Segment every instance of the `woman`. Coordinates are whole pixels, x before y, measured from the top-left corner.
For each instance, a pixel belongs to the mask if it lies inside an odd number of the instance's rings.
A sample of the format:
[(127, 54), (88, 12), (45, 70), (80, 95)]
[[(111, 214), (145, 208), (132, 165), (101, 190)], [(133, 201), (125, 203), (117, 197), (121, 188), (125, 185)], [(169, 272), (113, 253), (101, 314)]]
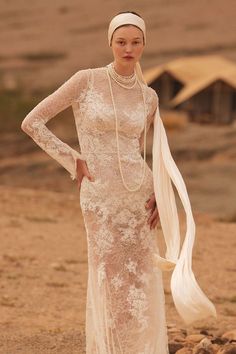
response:
[[(126, 353), (131, 354), (169, 354), (165, 314), (165, 303), (162, 278), (162, 270), (170, 270), (174, 268), (171, 281), (171, 286), (174, 302), (179, 313), (187, 323), (212, 315), (216, 315), (214, 306), (200, 289), (191, 270), (191, 259), (194, 236), (194, 223), (187, 193), (183, 180), (171, 156), (164, 128), (159, 113), (158, 97), (155, 91), (146, 85), (139, 62), (146, 43), (146, 30), (144, 21), (136, 12), (127, 12), (116, 15), (110, 22), (108, 32), (108, 41), (113, 53), (114, 61), (103, 67), (80, 70), (52, 94), (42, 101), (27, 115), (22, 123), (22, 129), (34, 139), (37, 144), (69, 171), (72, 179), (77, 179), (80, 192), (80, 203), (87, 234), (89, 274), (88, 279), (86, 317), (86, 352), (104, 354)], [(47, 121), (72, 104), (81, 149), (79, 153), (53, 135), (45, 126)], [(175, 184), (187, 214), (187, 233), (179, 259), (179, 231), (178, 218), (171, 181)], [(146, 134), (151, 124), (154, 124), (153, 149), (153, 172), (146, 163)], [(160, 257), (156, 237), (155, 227), (159, 219), (158, 211), (167, 247), (166, 258)], [(144, 160), (140, 153), (144, 146)]]

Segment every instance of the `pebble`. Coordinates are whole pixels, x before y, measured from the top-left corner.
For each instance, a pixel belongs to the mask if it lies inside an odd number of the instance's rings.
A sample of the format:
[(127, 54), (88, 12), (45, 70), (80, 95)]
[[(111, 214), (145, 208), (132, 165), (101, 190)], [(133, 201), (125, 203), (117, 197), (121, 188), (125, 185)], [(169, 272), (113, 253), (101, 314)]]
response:
[(184, 347), (184, 348), (181, 349), (176, 352), (176, 354), (192, 354), (192, 350), (189, 348)]
[(202, 334), (190, 334), (192, 335), (188, 335), (186, 338), (187, 341), (191, 341), (195, 343), (199, 343), (202, 339), (206, 338), (206, 336)]
[(179, 343), (180, 342), (170, 341), (168, 345), (169, 347), (169, 354), (174, 354), (180, 349), (184, 347), (183, 344)]
[(228, 339), (226, 338), (220, 337), (218, 336), (212, 339), (212, 343), (216, 343), (217, 344), (222, 345), (228, 342)]
[(186, 342), (186, 338), (182, 337), (184, 336), (177, 335), (179, 336), (176, 336), (172, 339), (176, 342), (182, 342), (180, 343), (185, 342)]
[(169, 350), (170, 354), (236, 354), (236, 330), (231, 330), (226, 332), (222, 335), (214, 335), (209, 333), (208, 331), (202, 330), (198, 333), (191, 334), (187, 335), (187, 331), (186, 331), (181, 328), (179, 329), (176, 327), (169, 326), (168, 335), (170, 335), (169, 344)]
[(232, 330), (226, 332), (221, 336), (224, 338), (231, 340), (236, 340), (236, 329)]
[(171, 333), (169, 334), (174, 333), (181, 333), (181, 329), (179, 329), (175, 327), (172, 327), (168, 329), (168, 333)]
[(220, 351), (217, 351), (217, 354), (236, 354), (236, 345), (234, 344), (228, 344), (223, 347), (218, 350)]

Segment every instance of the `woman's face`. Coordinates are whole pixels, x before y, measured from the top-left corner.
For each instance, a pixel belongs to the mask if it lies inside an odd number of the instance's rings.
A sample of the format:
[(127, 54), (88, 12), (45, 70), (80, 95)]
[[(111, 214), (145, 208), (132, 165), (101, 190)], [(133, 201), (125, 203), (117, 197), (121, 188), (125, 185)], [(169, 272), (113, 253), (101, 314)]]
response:
[(144, 49), (144, 41), (143, 34), (142, 30), (132, 25), (126, 25), (118, 28), (114, 31), (112, 38), (111, 45), (115, 61), (123, 65), (126, 63), (131, 63), (135, 64), (140, 58)]

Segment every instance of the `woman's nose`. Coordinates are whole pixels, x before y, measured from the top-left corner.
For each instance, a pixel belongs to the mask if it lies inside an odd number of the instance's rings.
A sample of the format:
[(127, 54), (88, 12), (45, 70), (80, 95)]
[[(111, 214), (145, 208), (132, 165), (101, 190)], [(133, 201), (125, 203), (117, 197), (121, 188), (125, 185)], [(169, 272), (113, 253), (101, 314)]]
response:
[(126, 48), (126, 52), (128, 52), (128, 53), (132, 51), (132, 45), (127, 45)]

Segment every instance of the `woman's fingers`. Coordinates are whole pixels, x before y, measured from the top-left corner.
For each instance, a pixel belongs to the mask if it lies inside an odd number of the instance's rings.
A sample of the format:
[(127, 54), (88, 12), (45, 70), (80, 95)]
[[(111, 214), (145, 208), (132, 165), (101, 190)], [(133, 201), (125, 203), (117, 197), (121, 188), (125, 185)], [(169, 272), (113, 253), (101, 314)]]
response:
[(90, 173), (88, 169), (87, 163), (86, 160), (83, 160), (77, 159), (77, 184), (80, 191), (81, 183), (83, 178), (86, 177), (91, 181), (94, 182), (95, 180), (95, 179)]
[(159, 213), (157, 207), (155, 207), (152, 211), (151, 215), (149, 217), (147, 222), (148, 222), (149, 225), (150, 223), (150, 229), (154, 228), (157, 224), (157, 223), (160, 219), (159, 217)]
[(160, 218), (159, 217), (158, 209), (156, 208), (154, 209), (153, 209), (151, 214), (149, 218), (148, 219), (148, 223), (150, 223), (151, 224), (156, 218)]
[(85, 162), (82, 169), (84, 176), (85, 176), (91, 181), (95, 181), (94, 177), (93, 177), (89, 171), (86, 160)]
[(145, 206), (146, 209), (151, 209), (151, 213), (148, 219), (148, 224), (150, 224), (150, 229), (154, 228), (157, 224), (160, 218), (159, 219), (159, 215), (156, 203), (155, 194), (156, 193), (152, 193), (149, 199), (146, 201)]
[(156, 201), (154, 193), (150, 196), (150, 198), (146, 201), (145, 205), (146, 209), (150, 208), (153, 209), (156, 205)]
[(86, 176), (90, 181), (94, 182), (95, 180), (93, 176), (92, 176), (88, 170), (86, 170), (84, 174), (84, 176)]
[(154, 229), (157, 225), (158, 221), (156, 220), (154, 220), (150, 227), (150, 229)]

